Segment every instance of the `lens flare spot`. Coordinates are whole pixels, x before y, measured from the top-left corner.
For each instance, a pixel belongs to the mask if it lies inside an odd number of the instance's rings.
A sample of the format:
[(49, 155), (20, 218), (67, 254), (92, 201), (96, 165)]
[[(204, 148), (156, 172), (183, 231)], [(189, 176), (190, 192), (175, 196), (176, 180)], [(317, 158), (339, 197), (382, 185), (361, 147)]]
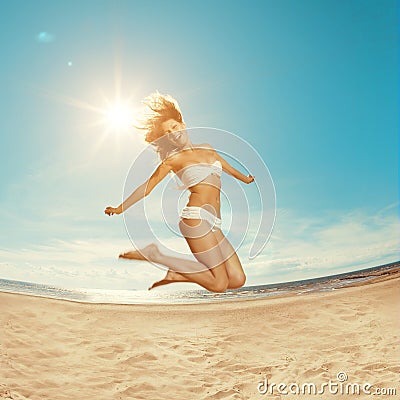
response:
[(55, 36), (52, 34), (48, 32), (42, 31), (36, 35), (36, 41), (40, 43), (50, 43), (54, 41), (55, 40)]

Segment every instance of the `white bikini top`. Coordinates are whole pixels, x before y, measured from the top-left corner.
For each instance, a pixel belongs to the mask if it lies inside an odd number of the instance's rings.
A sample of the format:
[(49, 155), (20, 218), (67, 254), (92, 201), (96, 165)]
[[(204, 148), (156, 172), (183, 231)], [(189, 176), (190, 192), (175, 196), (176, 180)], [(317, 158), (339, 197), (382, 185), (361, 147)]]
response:
[(193, 186), (205, 180), (209, 176), (213, 174), (220, 177), (222, 173), (222, 166), (220, 161), (216, 160), (214, 163), (210, 164), (203, 163), (193, 164), (186, 167), (181, 170), (177, 174), (184, 186), (178, 186), (177, 189), (185, 189)]

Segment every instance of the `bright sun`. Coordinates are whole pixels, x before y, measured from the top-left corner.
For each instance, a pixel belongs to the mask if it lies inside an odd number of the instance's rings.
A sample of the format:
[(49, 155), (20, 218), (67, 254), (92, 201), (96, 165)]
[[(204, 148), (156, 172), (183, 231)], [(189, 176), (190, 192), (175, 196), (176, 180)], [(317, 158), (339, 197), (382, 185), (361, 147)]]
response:
[(107, 118), (108, 124), (111, 129), (118, 129), (118, 130), (130, 128), (133, 124), (133, 120), (132, 109), (126, 104), (117, 103), (110, 106), (107, 111)]

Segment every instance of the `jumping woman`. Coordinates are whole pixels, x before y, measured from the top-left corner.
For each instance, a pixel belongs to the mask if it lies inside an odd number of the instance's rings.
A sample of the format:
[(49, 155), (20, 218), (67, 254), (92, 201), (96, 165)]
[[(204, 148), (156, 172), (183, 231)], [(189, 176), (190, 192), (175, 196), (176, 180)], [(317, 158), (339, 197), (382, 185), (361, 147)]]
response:
[(145, 260), (163, 265), (169, 269), (164, 279), (154, 283), (149, 289), (174, 282), (190, 282), (195, 283), (212, 292), (223, 292), (227, 289), (239, 288), (244, 285), (246, 278), (240, 261), (235, 251), (221, 230), (220, 199), (221, 184), (220, 179), (222, 171), (247, 184), (254, 182), (254, 177), (244, 175), (233, 167), (225, 160), (208, 144), (193, 144), (190, 139), (177, 102), (171, 96), (155, 93), (146, 98), (145, 103), (151, 111), (147, 115), (142, 127), (146, 132), (145, 140), (154, 146), (160, 158), (160, 163), (148, 180), (134, 190), (132, 194), (117, 207), (108, 207), (104, 210), (107, 215), (120, 214), (149, 194), (169, 173), (174, 173), (183, 184), (182, 188), (190, 190), (189, 201), (180, 214), (179, 228), (196, 260), (189, 260), (162, 254), (154, 242), (142, 249), (120, 254), (120, 258), (135, 260)]

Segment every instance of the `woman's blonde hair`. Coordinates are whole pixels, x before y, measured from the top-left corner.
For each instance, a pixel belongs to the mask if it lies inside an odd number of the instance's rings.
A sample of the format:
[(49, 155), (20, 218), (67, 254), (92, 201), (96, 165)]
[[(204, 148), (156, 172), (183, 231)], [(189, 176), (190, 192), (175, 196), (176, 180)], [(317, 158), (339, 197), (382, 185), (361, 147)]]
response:
[(162, 161), (170, 152), (176, 148), (167, 140), (162, 140), (163, 134), (161, 124), (170, 119), (176, 120), (177, 122), (182, 123), (183, 121), (182, 115), (177, 101), (171, 95), (164, 95), (158, 92), (156, 92), (151, 94), (144, 99), (143, 102), (147, 109), (143, 114), (143, 118), (140, 122), (140, 125), (135, 127), (145, 131), (145, 141), (155, 146), (155, 147)]

